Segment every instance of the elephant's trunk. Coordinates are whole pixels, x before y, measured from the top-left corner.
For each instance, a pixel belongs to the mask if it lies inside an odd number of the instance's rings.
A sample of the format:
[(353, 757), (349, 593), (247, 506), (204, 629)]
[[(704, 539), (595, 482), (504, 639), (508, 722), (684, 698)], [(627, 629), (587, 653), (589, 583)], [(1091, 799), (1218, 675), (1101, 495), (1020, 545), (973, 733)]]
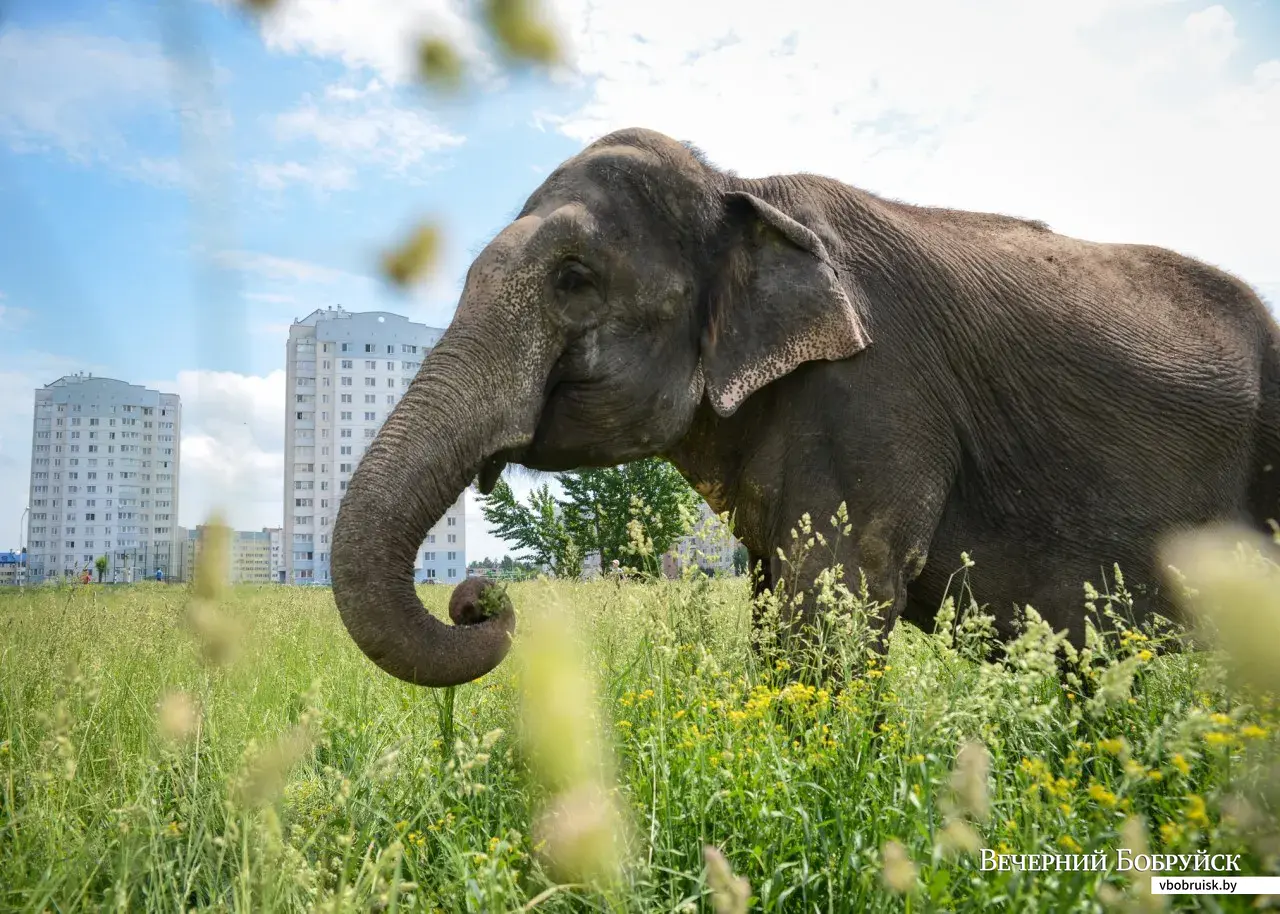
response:
[[(387, 673), (414, 684), (437, 687), (468, 683), (495, 668), (506, 655), (515, 623), (512, 607), (473, 624), (446, 625), (425, 611), (414, 590), (414, 558), (426, 535), (494, 453), (523, 446), (531, 439), (540, 410), (545, 381), (556, 355), (538, 327), (512, 317), (512, 304), (491, 298), (496, 289), (481, 277), (464, 295), (458, 318), (424, 362), (421, 370), (361, 460), (343, 497), (333, 531), (331, 568), (335, 601), (348, 632), (363, 652)], [(455, 621), (468, 622), (481, 616), (465, 608), (460, 612), (450, 610)]]

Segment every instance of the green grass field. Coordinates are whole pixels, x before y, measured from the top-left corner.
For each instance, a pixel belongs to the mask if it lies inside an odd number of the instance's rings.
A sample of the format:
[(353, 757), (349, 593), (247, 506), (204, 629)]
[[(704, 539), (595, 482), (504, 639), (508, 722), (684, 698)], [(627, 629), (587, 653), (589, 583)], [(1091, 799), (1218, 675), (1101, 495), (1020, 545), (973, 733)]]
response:
[[(557, 882), (533, 822), (548, 790), (521, 741), (520, 663), (515, 658), (452, 695), (409, 687), (380, 672), (352, 645), (325, 588), (241, 587), (224, 594), (214, 614), (191, 616), (184, 586), (68, 587), (0, 592), (0, 907), (5, 910), (468, 911), (713, 911), (702, 847), (713, 844), (751, 888), (751, 911), (945, 910), (1078, 911), (1161, 905), (1131, 873), (981, 871), (977, 852), (1084, 853), (1145, 844), (1154, 852), (1240, 853), (1242, 875), (1276, 872), (1266, 844), (1250, 831), (1267, 764), (1276, 757), (1276, 707), (1232, 698), (1207, 655), (1152, 656), (1142, 633), (1126, 632), (1101, 649), (1102, 671), (1089, 699), (1060, 684), (1048, 652), (1051, 635), (1032, 620), (1006, 667), (986, 664), (982, 621), (972, 616), (956, 638), (899, 627), (886, 665), (864, 667), (840, 690), (803, 686), (758, 663), (750, 649), (746, 579), (639, 584), (530, 582), (511, 586), (524, 634), (532, 610), (560, 607), (578, 632), (597, 693), (550, 696), (566, 717), (546, 733), (598, 732), (612, 759), (611, 790), (625, 821), (620, 880), (588, 887)], [(970, 738), (987, 747), (990, 772), (976, 750), (957, 770), (957, 751)], [(1244, 910), (1255, 899), (1219, 896), (1205, 910)], [(447, 588), (421, 588), (426, 605), (443, 616)], [(1199, 901), (1183, 896), (1173, 906), (1198, 910)]]

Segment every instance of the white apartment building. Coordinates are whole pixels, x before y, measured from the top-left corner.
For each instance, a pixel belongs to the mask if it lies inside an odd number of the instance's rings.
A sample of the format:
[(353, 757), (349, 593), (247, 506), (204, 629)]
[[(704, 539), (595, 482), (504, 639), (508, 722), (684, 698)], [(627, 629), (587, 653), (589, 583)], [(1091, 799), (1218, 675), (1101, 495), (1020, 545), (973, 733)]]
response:
[(273, 527), (271, 528), (263, 528), (263, 532), (269, 535), (270, 551), (270, 578), (273, 583), (283, 583), (285, 580), (284, 535), (283, 527)]
[(130, 581), (152, 576), (158, 568), (168, 579), (178, 565), (178, 534), (181, 398), (115, 379), (78, 374), (65, 376), (35, 391), (28, 530), (29, 580), (33, 582), (72, 576), (89, 568), (97, 580), (94, 562), (103, 555), (109, 563), (104, 580)]
[[(318, 310), (291, 325), (287, 344), (284, 509), (283, 539), (285, 582), (293, 584), (330, 584), (331, 533), (340, 501), (355, 467), (385, 419), (418, 372), (423, 357), (445, 332), (388, 312), (350, 312), (338, 307)], [(466, 576), (465, 495), (461, 495), (426, 537), (415, 562), (416, 580), (458, 583)]]
[(678, 539), (669, 554), (673, 561), (672, 567), (676, 570), (691, 565), (713, 569), (718, 575), (732, 572), (734, 552), (739, 543), (719, 517), (706, 503), (699, 501), (699, 514), (689, 534)]

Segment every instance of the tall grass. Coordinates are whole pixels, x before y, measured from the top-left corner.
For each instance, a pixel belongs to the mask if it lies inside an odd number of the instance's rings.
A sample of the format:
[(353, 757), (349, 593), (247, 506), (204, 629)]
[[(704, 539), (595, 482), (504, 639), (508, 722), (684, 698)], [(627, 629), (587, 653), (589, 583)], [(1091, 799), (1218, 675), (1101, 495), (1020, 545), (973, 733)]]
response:
[[(1274, 873), (1276, 862), (1248, 830), (1266, 809), (1250, 790), (1265, 779), (1280, 713), (1268, 697), (1247, 702), (1227, 686), (1219, 663), (1204, 653), (1156, 654), (1148, 646), (1155, 633), (1126, 627), (1091, 644), (1094, 683), (1082, 691), (1059, 680), (1052, 633), (1031, 611), (1005, 665), (988, 664), (990, 626), (979, 613), (946, 607), (939, 633), (899, 626), (883, 663), (860, 655), (840, 688), (796, 680), (783, 659), (766, 668), (751, 649), (747, 583), (698, 577), (666, 582), (521, 583), (509, 588), (523, 621), (556, 607), (575, 633), (597, 697), (578, 733), (594, 727), (608, 756), (600, 786), (625, 819), (620, 876), (608, 885), (571, 881), (547, 861), (542, 814), (553, 790), (522, 732), (519, 658), (447, 696), (407, 686), (381, 673), (360, 654), (342, 628), (327, 589), (239, 587), (193, 614), (190, 588), (153, 584), (43, 588), (0, 594), (0, 908), (25, 911), (128, 910), (692, 911), (718, 909), (778, 911), (937, 910), (1090, 911), (1129, 904), (1160, 905), (1125, 873), (981, 871), (978, 848), (1017, 853), (1108, 852), (1144, 839), (1153, 851), (1241, 853), (1242, 873)], [(866, 609), (855, 589), (836, 588), (828, 599), (837, 616)], [(448, 589), (423, 587), (425, 605), (443, 617)], [(1241, 909), (1252, 899), (1219, 897), (1220, 910)], [(1099, 615), (1125, 600), (1098, 600)]]

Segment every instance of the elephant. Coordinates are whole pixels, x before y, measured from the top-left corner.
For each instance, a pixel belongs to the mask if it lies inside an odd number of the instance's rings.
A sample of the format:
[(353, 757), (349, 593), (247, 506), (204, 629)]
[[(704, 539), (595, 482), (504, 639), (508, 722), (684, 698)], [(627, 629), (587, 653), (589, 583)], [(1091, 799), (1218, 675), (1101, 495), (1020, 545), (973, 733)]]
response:
[[(1139, 617), (1179, 615), (1163, 582), (1157, 546), (1169, 533), (1223, 521), (1264, 529), (1280, 498), (1280, 328), (1251, 287), (1223, 270), (1157, 246), (1089, 242), (1013, 216), (907, 204), (821, 175), (793, 174), (747, 179), (715, 166), (696, 146), (638, 127), (609, 133), (559, 165), (470, 264), (454, 318), (352, 474), (332, 532), (333, 595), (347, 631), (367, 657), (392, 676), (431, 688), (470, 682), (501, 664), (512, 642), (515, 609), (505, 599), (490, 612), (476, 611), (483, 583), (456, 589), (450, 626), (425, 612), (413, 589), (413, 559), (426, 533), (469, 484), (487, 494), (508, 463), (542, 471), (608, 466), (657, 455), (671, 461), (716, 512), (732, 511), (737, 534), (767, 588), (781, 571), (777, 553), (804, 512), (823, 521), (845, 503), (851, 529), (836, 551), (845, 569), (860, 569), (887, 633), (900, 619), (923, 627), (935, 619), (963, 552), (970, 553), (969, 585), (995, 613), (998, 637), (1015, 633), (1014, 607), (1027, 604), (1078, 647), (1085, 637), (1084, 583), (1117, 564), (1125, 572)], [(803, 589), (820, 569), (802, 564), (796, 571)]]

